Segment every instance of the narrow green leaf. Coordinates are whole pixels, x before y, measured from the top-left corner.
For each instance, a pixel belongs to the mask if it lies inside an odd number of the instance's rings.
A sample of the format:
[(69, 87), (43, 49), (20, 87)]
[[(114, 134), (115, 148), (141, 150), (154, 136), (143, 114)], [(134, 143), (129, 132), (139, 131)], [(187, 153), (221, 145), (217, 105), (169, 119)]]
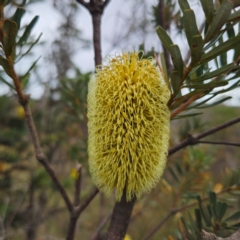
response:
[(231, 11), (233, 7), (233, 5), (228, 1), (224, 1), (221, 5), (212, 21), (211, 25), (210, 25), (204, 40), (205, 43), (209, 42), (218, 32), (226, 22), (230, 15)]
[(176, 71), (172, 71), (171, 74), (171, 83), (173, 91), (173, 95), (176, 96), (178, 93), (180, 89), (181, 85), (181, 79), (179, 73)]
[(195, 215), (197, 226), (199, 232), (201, 232), (202, 228), (202, 223), (200, 210), (199, 209), (195, 209)]
[(187, 88), (202, 89), (210, 89), (218, 87), (224, 86), (228, 84), (228, 81), (211, 81), (211, 82), (204, 84), (191, 84), (184, 86), (184, 88), (189, 87)]
[(199, 113), (185, 114), (183, 114), (175, 116), (172, 120), (175, 120), (189, 117), (197, 116), (202, 114), (204, 113), (200, 112)]
[(209, 192), (209, 198), (210, 202), (214, 208), (215, 210), (217, 201), (216, 194), (215, 192)]
[(12, 53), (14, 47), (15, 47), (17, 31), (17, 27), (16, 23), (8, 19), (7, 18), (4, 22), (4, 44), (3, 42), (4, 47), (4, 51), (6, 55), (6, 56), (10, 56)]
[(240, 19), (240, 10), (236, 10), (238, 11), (234, 11), (233, 14), (232, 12), (227, 21), (228, 22), (232, 22), (236, 21)]
[(203, 51), (206, 51), (216, 43), (223, 34), (223, 32), (221, 33), (215, 37), (204, 47)]
[(226, 97), (222, 99), (211, 104), (206, 105), (201, 107), (202, 106), (198, 107), (194, 107), (197, 109), (202, 109), (212, 107), (222, 103), (232, 98), (233, 97), (227, 96), (229, 97)]
[(7, 75), (9, 75), (12, 79), (12, 71), (10, 66), (8, 60), (4, 58), (1, 56), (0, 57), (0, 64), (3, 68)]
[(238, 87), (240, 87), (239, 85), (240, 81), (240, 80), (236, 82), (229, 87), (225, 89), (219, 90), (221, 91), (216, 92), (216, 94), (219, 94), (227, 92)]
[(175, 166), (177, 171), (179, 175), (183, 175), (183, 171), (179, 163), (177, 162), (176, 161)]
[(228, 52), (227, 51), (234, 48), (239, 45), (240, 39), (240, 34), (239, 34), (235, 37), (230, 39), (223, 43), (224, 44), (219, 45), (211, 50), (207, 53), (203, 55), (200, 61), (201, 63), (209, 61), (213, 59), (224, 52)]
[(184, 65), (181, 54), (180, 50), (178, 46), (179, 45), (171, 45), (170, 48), (170, 53), (174, 68), (178, 73), (181, 78), (183, 75)]
[(192, 38), (192, 42), (190, 46), (191, 54), (191, 66), (195, 66), (200, 60), (203, 53), (203, 40), (201, 35), (197, 35)]
[(38, 58), (38, 59), (34, 61), (24, 76), (24, 77), (28, 75), (29, 75), (30, 71), (34, 68), (41, 57)]
[(12, 85), (1, 76), (0, 77), (0, 81), (9, 86), (10, 88), (15, 90), (14, 86)]
[(19, 39), (18, 44), (21, 45), (25, 42), (26, 42), (31, 33), (32, 30), (36, 23), (37, 23), (39, 16), (35, 16), (30, 23), (26, 28), (21, 38)]
[(236, 37), (235, 36), (234, 25), (233, 25), (229, 23), (225, 24), (227, 25), (227, 32), (228, 38)]
[(218, 202), (217, 203), (216, 209), (217, 215), (217, 217), (220, 222), (221, 220), (225, 214), (228, 206), (227, 203), (223, 202), (224, 203)]
[(24, 8), (18, 7), (15, 12), (11, 19), (12, 21), (16, 22), (18, 30), (21, 26), (21, 20), (26, 11)]
[(168, 169), (173, 178), (178, 182), (179, 182), (179, 180), (177, 176), (171, 167), (168, 168)]
[(41, 33), (38, 38), (34, 41), (26, 52), (22, 54), (18, 60), (17, 61), (17, 62), (21, 60), (24, 56), (28, 54), (31, 50), (39, 41), (42, 35), (42, 33)]
[(183, 10), (190, 9), (190, 6), (187, 0), (179, 0), (178, 2), (183, 13), (185, 11)]
[[(227, 63), (227, 54), (228, 53), (224, 52), (220, 55), (220, 60), (221, 66), (225, 66)], [(219, 44), (220, 46), (223, 42), (223, 35), (219, 40)]]
[(194, 12), (192, 9), (188, 9), (183, 12), (183, 24), (185, 29), (186, 35), (190, 49), (192, 45), (193, 36), (194, 37), (196, 35), (200, 35), (196, 22), (196, 20)]
[(195, 79), (191, 79), (192, 82), (198, 82), (213, 78), (214, 77), (215, 77), (228, 72), (234, 68), (235, 67), (235, 63), (231, 63), (211, 72), (203, 75)]
[(214, 15), (214, 7), (213, 0), (200, 0), (201, 2), (201, 4), (203, 8), (203, 10), (205, 14), (208, 24), (210, 25), (213, 19)]
[(238, 211), (236, 212), (226, 219), (224, 220), (227, 221), (234, 221), (240, 219), (240, 211)]
[(198, 89), (193, 91), (192, 91), (185, 95), (181, 97), (175, 99), (174, 103), (171, 106), (171, 110), (177, 108), (181, 104), (186, 101), (191, 97), (196, 95), (200, 93), (202, 93), (206, 91), (205, 89)]
[(157, 34), (161, 42), (165, 48), (169, 51), (170, 51), (170, 45), (174, 44), (173, 43), (171, 39), (164, 29), (162, 27), (158, 26), (156, 29)]
[(163, 52), (161, 52), (160, 55), (160, 59), (163, 73), (163, 77), (165, 82), (169, 89), (170, 90), (171, 90), (170, 83), (169, 84), (169, 80), (166, 64), (165, 57)]

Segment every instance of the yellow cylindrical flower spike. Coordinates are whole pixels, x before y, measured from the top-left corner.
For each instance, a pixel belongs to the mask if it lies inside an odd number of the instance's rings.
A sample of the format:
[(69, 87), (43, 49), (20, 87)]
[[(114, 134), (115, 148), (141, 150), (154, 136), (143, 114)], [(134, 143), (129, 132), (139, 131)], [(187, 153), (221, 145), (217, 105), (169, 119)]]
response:
[(89, 132), (88, 148), (90, 171), (93, 180), (99, 189), (109, 195), (116, 187), (116, 200), (120, 202), (124, 189), (126, 190), (126, 198), (129, 202), (135, 194), (138, 199), (144, 192), (149, 192), (159, 179), (163, 172), (168, 152), (170, 114), (167, 104), (170, 94), (169, 90), (164, 81), (161, 74), (152, 61), (138, 58), (138, 53), (129, 54), (125, 53), (123, 55), (108, 59), (107, 64), (98, 69), (89, 82), (88, 107), (88, 116), (89, 120), (88, 124)]

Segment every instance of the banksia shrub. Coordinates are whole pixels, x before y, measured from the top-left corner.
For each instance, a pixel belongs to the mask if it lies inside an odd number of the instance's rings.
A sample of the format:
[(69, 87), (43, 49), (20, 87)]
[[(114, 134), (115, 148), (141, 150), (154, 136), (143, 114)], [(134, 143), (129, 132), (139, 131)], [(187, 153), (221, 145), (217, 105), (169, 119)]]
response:
[(108, 59), (107, 64), (97, 69), (95, 75), (93, 75), (89, 83), (88, 104), (88, 118), (89, 138), (88, 147), (90, 171), (93, 180), (99, 189), (109, 195), (116, 187), (116, 200), (120, 201), (125, 188), (127, 201), (130, 201), (135, 194), (138, 198), (144, 193), (150, 191), (162, 175), (165, 165), (168, 150), (169, 134), (169, 126), (170, 114), (167, 105), (170, 93), (159, 71), (151, 60), (142, 59), (138, 59), (138, 53), (129, 54), (125, 53), (123, 55)]

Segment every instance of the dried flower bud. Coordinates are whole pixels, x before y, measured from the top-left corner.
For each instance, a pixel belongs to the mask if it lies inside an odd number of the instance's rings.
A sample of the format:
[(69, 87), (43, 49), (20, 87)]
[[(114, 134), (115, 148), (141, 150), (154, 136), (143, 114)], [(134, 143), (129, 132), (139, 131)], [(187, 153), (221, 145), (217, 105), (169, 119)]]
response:
[(144, 193), (150, 191), (162, 175), (165, 165), (167, 154), (169, 138), (169, 126), (170, 114), (167, 105), (170, 93), (162, 78), (161, 74), (152, 61), (144, 59), (138, 59), (138, 53), (126, 54), (125, 52), (123, 55), (108, 59), (108, 63), (97, 70), (95, 75), (91, 78), (89, 85), (88, 103), (89, 133), (89, 144), (88, 149), (90, 170), (94, 183), (98, 186), (99, 190), (105, 192), (108, 196), (116, 187), (116, 200), (120, 201), (124, 189), (126, 189), (126, 197), (129, 202), (135, 194), (138, 198)]

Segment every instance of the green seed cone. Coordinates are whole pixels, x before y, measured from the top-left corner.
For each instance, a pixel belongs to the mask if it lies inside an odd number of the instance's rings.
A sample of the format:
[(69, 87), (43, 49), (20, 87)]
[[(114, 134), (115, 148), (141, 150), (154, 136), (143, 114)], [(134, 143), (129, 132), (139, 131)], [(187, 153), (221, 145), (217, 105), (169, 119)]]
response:
[(116, 189), (116, 200), (120, 201), (124, 188), (126, 189), (126, 197), (129, 202), (135, 194), (139, 198), (142, 194), (150, 191), (158, 181), (164, 170), (168, 151), (170, 114), (167, 105), (169, 99), (170, 93), (159, 71), (152, 61), (144, 59), (139, 60), (137, 52), (108, 59), (107, 65), (97, 69), (96, 73), (91, 79), (89, 84), (88, 105), (88, 116), (89, 120), (88, 124), (89, 132), (88, 148), (90, 172), (93, 180), (99, 189), (109, 195)]

